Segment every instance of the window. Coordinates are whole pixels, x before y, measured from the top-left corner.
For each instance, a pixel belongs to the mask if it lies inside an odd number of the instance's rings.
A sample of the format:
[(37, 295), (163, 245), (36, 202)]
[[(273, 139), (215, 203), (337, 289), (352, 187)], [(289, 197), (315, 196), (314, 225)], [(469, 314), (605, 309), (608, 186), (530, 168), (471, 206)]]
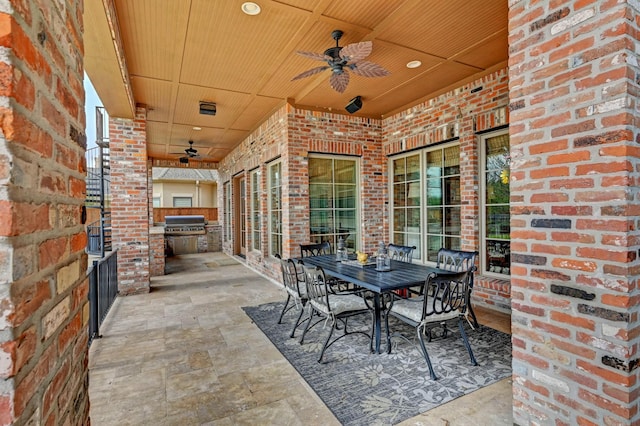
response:
[(154, 195), (153, 200), (153, 207), (156, 208), (160, 208), (161, 206), (161, 198), (159, 197), (155, 197)]
[(482, 269), (483, 273), (502, 275), (510, 275), (510, 219), (509, 204), (510, 200), (509, 173), (510, 160), (509, 151), (509, 137), (507, 132), (487, 134), (481, 138), (482, 177), (481, 181), (483, 185), (482, 196), (482, 218), (481, 235)]
[(460, 249), (461, 243), (461, 206), (459, 144), (450, 144), (408, 154), (391, 159), (392, 235), (393, 243), (401, 245), (415, 246), (414, 258), (436, 262), (439, 248)]
[(420, 154), (415, 154), (392, 160), (392, 166), (393, 180), (392, 187), (393, 205), (392, 209), (393, 221), (393, 242), (399, 245), (416, 246), (417, 250), (414, 251), (414, 257), (420, 258), (421, 246), (421, 186), (420, 173), (421, 167)]
[(436, 261), (438, 250), (443, 247), (449, 249), (459, 250), (461, 241), (461, 210), (459, 144), (438, 149), (426, 151), (426, 217), (427, 261)]
[(231, 187), (230, 182), (225, 182), (223, 185), (223, 193), (224, 215), (224, 235), (225, 241), (230, 241), (232, 233), (231, 220)]
[(281, 162), (279, 161), (269, 165), (268, 184), (268, 191), (269, 200), (268, 204), (269, 210), (269, 254), (273, 255), (278, 254), (282, 255), (283, 239), (282, 213), (281, 172)]
[(255, 170), (250, 173), (251, 207), (251, 225), (252, 247), (255, 250), (261, 250), (261, 225), (260, 202), (260, 170)]
[(309, 190), (310, 212), (310, 235), (313, 242), (329, 241), (334, 249), (337, 245), (338, 238), (342, 237), (346, 241), (346, 246), (355, 250), (358, 239), (357, 213), (358, 187), (357, 179), (358, 169), (357, 160), (350, 158), (319, 156), (309, 156)]
[(180, 196), (174, 196), (173, 199), (173, 207), (192, 207), (192, 197)]

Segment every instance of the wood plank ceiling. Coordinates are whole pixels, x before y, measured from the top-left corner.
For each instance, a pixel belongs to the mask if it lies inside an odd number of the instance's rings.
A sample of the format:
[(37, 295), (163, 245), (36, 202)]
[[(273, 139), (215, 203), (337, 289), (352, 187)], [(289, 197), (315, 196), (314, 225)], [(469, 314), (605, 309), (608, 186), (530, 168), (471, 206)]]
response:
[[(135, 102), (148, 106), (148, 155), (157, 158), (176, 158), (192, 139), (197, 150), (209, 161), (219, 161), (287, 100), (300, 107), (344, 113), (348, 101), (358, 95), (363, 99), (363, 108), (353, 115), (383, 118), (508, 64), (507, 30), (507, 0), (256, 0), (262, 9), (260, 15), (250, 16), (241, 12), (242, 0), (114, 0), (127, 65)], [(325, 64), (296, 54), (297, 50), (321, 52), (336, 45), (330, 34), (336, 29), (345, 31), (339, 46), (366, 40), (373, 41), (373, 51), (367, 59), (386, 68), (391, 74), (385, 77), (367, 78), (351, 74), (350, 82), (344, 93), (338, 93), (329, 86), (330, 69), (296, 82), (290, 80), (303, 71)], [(87, 62), (87, 71), (99, 95), (109, 90), (110, 82), (93, 76), (100, 76), (96, 64)], [(199, 101), (216, 102), (218, 113), (214, 116), (199, 114)], [(423, 65), (414, 69), (407, 68), (407, 62), (420, 60)], [(116, 106), (105, 104), (108, 111)]]

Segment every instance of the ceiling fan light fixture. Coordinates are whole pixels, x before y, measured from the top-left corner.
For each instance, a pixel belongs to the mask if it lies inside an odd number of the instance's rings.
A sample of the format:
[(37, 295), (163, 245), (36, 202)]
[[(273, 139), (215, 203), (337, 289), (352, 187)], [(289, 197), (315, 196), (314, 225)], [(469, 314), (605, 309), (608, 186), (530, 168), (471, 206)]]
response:
[(199, 106), (199, 113), (205, 115), (211, 115), (215, 116), (217, 111), (216, 104), (216, 103), (204, 101), (200, 101)]
[(253, 16), (260, 14), (261, 10), (261, 8), (257, 3), (253, 2), (246, 2), (242, 4), (241, 8), (244, 13), (248, 15)]
[(344, 93), (350, 80), (350, 72), (363, 77), (382, 77), (390, 74), (388, 70), (375, 63), (363, 60), (371, 54), (372, 48), (372, 41), (369, 40), (350, 44), (343, 47), (339, 46), (339, 41), (343, 34), (342, 30), (333, 30), (332, 37), (336, 42), (336, 46), (325, 50), (324, 54), (307, 51), (296, 51), (300, 55), (315, 60), (326, 62), (326, 65), (313, 68), (303, 72), (292, 78), (293, 81), (312, 76), (326, 70), (331, 70), (331, 75), (329, 81), (331, 88), (340, 93)]
[(412, 69), (420, 67), (422, 64), (422, 62), (418, 60), (412, 60), (406, 64), (406, 67)]

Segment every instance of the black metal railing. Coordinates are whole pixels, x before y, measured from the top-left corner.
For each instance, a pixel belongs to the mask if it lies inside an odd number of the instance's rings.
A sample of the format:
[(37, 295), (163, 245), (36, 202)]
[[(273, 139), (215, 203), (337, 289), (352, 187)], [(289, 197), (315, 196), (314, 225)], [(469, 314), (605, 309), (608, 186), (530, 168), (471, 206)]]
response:
[(99, 329), (115, 299), (118, 293), (117, 270), (117, 250), (112, 252), (102, 259), (94, 261), (88, 273), (89, 279), (89, 301), (90, 307), (89, 330), (89, 345), (92, 343), (93, 339), (101, 337)]
[(87, 246), (86, 250), (88, 254), (104, 256), (108, 252), (112, 250), (112, 237), (111, 233), (112, 229), (111, 224), (111, 217), (110, 212), (103, 212), (104, 217), (101, 219), (93, 222), (86, 226), (87, 238)]
[(87, 170), (86, 185), (86, 206), (96, 208), (104, 208), (108, 209), (110, 204), (110, 166), (109, 147), (99, 146), (87, 150), (86, 155)]

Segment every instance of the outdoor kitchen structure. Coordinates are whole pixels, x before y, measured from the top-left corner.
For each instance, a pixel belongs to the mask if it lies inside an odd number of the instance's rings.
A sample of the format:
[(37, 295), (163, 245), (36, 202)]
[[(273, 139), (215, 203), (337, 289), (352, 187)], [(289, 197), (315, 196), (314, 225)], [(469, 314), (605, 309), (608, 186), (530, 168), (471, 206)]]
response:
[(165, 216), (164, 230), (166, 251), (166, 255), (173, 255), (199, 253), (221, 250), (221, 243), (220, 226), (216, 223), (209, 224), (202, 215), (183, 215), (181, 216)]

